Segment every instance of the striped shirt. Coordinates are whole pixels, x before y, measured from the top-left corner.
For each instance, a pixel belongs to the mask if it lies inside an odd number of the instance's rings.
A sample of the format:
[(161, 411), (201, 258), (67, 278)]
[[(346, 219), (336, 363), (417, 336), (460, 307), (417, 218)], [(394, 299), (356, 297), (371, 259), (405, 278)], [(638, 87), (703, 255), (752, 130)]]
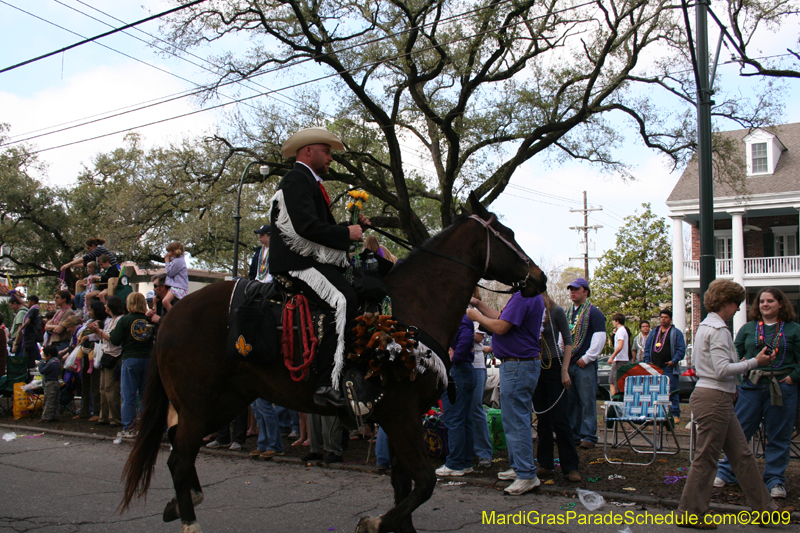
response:
[(104, 254), (109, 256), (111, 265), (118, 265), (115, 255), (111, 251), (106, 248), (102, 246), (98, 245), (93, 251), (83, 256), (84, 266), (89, 262), (96, 261), (98, 257)]

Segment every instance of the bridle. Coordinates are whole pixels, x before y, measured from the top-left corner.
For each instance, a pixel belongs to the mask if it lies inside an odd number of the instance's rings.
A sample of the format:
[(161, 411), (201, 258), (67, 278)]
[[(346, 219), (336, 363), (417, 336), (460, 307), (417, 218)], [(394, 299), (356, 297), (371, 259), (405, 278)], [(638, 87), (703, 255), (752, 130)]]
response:
[(530, 277), (530, 259), (514, 244), (501, 235), (491, 224), (495, 220), (495, 216), (491, 215), (488, 221), (484, 220), (477, 215), (473, 214), (467, 217), (476, 221), (486, 229), (486, 261), (483, 269), (465, 262), (459, 259), (425, 247), (416, 245), (371, 225), (370, 228), (405, 248), (410, 250), (416, 248), (427, 253), (441, 257), (460, 264), (480, 273), (482, 279), (488, 272), (489, 265), (491, 254), (491, 236), (493, 235), (514, 252), (526, 263), (526, 275), (523, 279), (511, 283), (511, 289), (500, 291), (478, 285), (482, 288), (491, 292), (509, 294), (520, 290), (525, 287)]
[(516, 246), (501, 235), (491, 224), (495, 220), (495, 216), (492, 214), (487, 222), (473, 213), (469, 218), (475, 220), (486, 228), (486, 260), (482, 276), (488, 273), (489, 264), (491, 253), (491, 233), (513, 251), (526, 263), (526, 276), (521, 280), (516, 282), (512, 282), (510, 290), (504, 291), (500, 291), (480, 286), (481, 288), (497, 293), (512, 293), (521, 290), (527, 283), (530, 277), (530, 259)]

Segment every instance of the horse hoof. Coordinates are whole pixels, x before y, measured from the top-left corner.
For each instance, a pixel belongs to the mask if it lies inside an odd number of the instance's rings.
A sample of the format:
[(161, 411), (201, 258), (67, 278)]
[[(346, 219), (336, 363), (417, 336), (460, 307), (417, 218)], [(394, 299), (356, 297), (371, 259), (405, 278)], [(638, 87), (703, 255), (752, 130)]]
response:
[[(162, 516), (163, 522), (170, 522), (180, 518), (179, 508), (177, 502), (177, 498), (173, 498), (165, 507)], [(204, 493), (191, 490), (193, 507), (196, 507), (202, 503), (204, 499)]]
[(359, 522), (356, 529), (356, 533), (379, 533), (379, 527), (381, 522), (380, 517), (363, 517)]
[(174, 498), (167, 503), (163, 512), (162, 517), (163, 521), (168, 523), (169, 522), (176, 520), (180, 518), (178, 509), (177, 500), (178, 499)]
[(194, 521), (189, 523), (182, 523), (181, 533), (202, 533), (201, 529), (198, 522)]

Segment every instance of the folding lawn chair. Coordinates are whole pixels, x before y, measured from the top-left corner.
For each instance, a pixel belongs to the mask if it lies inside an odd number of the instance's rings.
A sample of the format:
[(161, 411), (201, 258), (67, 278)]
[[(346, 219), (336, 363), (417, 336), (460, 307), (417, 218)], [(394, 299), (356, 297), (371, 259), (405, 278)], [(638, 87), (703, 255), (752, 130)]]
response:
[[(622, 402), (614, 401), (605, 402), (604, 421), (604, 439), (603, 448), (606, 461), (612, 464), (641, 465), (645, 466), (653, 463), (659, 454), (675, 455), (681, 451), (675, 432), (675, 425), (670, 412), (669, 377), (664, 375), (638, 375), (627, 377), (625, 381), (625, 392)], [(634, 452), (652, 454), (651, 460), (646, 463), (614, 461), (608, 457), (609, 433), (613, 434), (613, 440), (610, 444), (613, 449), (627, 445)], [(671, 433), (676, 449), (664, 449), (664, 431)], [(641, 449), (642, 445), (634, 442), (634, 438), (642, 438), (647, 444), (647, 449)], [(646, 433), (648, 426), (652, 426), (652, 436)], [(620, 440), (620, 431), (624, 437)]]
[(13, 391), (15, 383), (27, 383), (30, 378), (28, 368), (28, 360), (27, 356), (8, 356), (6, 366), (6, 375), (0, 378), (0, 397), (4, 398), (4, 402), (0, 403), (0, 407), (5, 415), (13, 414)]

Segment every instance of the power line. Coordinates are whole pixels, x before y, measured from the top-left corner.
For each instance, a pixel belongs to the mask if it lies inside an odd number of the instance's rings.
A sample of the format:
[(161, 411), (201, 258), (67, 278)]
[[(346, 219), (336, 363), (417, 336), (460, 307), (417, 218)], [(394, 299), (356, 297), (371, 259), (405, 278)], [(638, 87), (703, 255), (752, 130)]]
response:
[[(466, 16), (472, 14), (473, 14), (485, 9), (489, 9), (491, 7), (495, 7), (511, 0), (504, 0), (499, 4), (494, 5), (496, 6), (485, 6), (481, 8), (478, 8), (457, 14), (450, 17), (447, 17), (436, 22), (424, 24), (398, 32), (374, 39), (361, 43), (356, 44), (337, 50), (332, 53), (340, 53), (346, 51), (352, 50), (362, 46), (366, 46), (383, 40), (390, 39), (399, 35), (420, 29), (437, 24), (440, 24), (444, 22), (450, 22)], [(130, 113), (141, 110), (146, 109), (155, 105), (159, 105), (168, 101), (178, 99), (178, 97), (170, 97), (170, 99), (163, 102), (157, 102), (151, 105), (143, 105), (140, 107), (121, 112), (102, 118), (96, 120), (88, 121), (84, 123), (76, 125), (72, 127), (79, 127), (85, 125), (94, 123), (103, 120)], [(281, 70), (294, 66), (300, 65), (306, 62), (316, 59), (321, 56), (315, 56), (315, 57), (303, 59), (296, 62), (278, 66), (272, 69), (269, 69), (266, 71), (254, 74), (248, 80), (252, 82), (252, 78), (255, 77), (264, 75)], [(198, 87), (203, 87), (200, 85), (195, 83), (190, 80), (181, 77), (149, 64), (145, 62), (132, 57), (128, 55), (113, 49), (105, 45), (101, 45), (124, 56), (125, 56), (153, 67), (157, 69), (179, 78)], [(19, 136), (15, 136), (15, 140), (4, 143), (6, 145), (8, 145), (26, 141), (31, 140), (54, 133), (57, 133), (72, 128), (64, 128), (57, 131), (20, 139)], [(79, 34), (52, 22), (27, 12), (18, 8), (15, 8), (38, 19), (60, 28), (61, 29), (80, 36)], [(268, 91), (260, 94), (261, 95), (275, 97), (272, 93), (278, 92), (270, 90), (262, 85), (254, 82), (257, 85), (267, 90)], [(234, 83), (242, 83), (242, 80), (234, 80), (232, 81), (226, 82), (217, 86), (220, 87), (230, 85)], [(245, 101), (250, 98), (245, 98), (238, 100), (229, 97), (227, 97), (231, 99), (231, 103), (240, 103)], [(197, 94), (203, 91), (195, 91), (186, 93), (183, 97), (190, 96)], [(513, 25), (500, 26), (502, 27), (492, 29), (481, 33), (487, 33), (501, 28), (513, 26)], [(573, 9), (587, 5), (591, 4), (591, 1), (586, 3), (569, 9)], [(458, 39), (451, 42), (457, 42), (461, 40), (465, 40), (469, 38), (462, 39)], [(564, 11), (567, 11), (567, 9), (561, 10), (554, 12), (556, 13)], [(429, 47), (420, 51), (424, 51), (433, 48)], [(71, 8), (87, 16), (86, 14), (75, 9)], [(180, 118), (185, 115), (180, 115), (174, 118)], [(401, 57), (404, 55), (410, 55), (408, 54), (404, 54), (396, 57)], [(378, 61), (371, 64), (377, 64), (381, 61)], [(291, 98), (285, 97), (291, 101), (293, 101)], [(110, 134), (111, 135), (120, 132), (115, 132)], [(0, 2), (7, 3), (1, 0)], [(541, 18), (540, 16), (535, 18)], [(203, 90), (207, 90), (204, 87)], [(299, 108), (297, 105), (295, 108)], [(324, 78), (318, 78), (321, 79), (326, 79)], [(317, 80), (311, 80), (314, 81), (319, 81)], [(145, 127), (143, 126), (137, 126), (140, 127)], [(521, 24), (522, 22), (517, 24)], [(330, 117), (330, 115), (326, 115)], [(370, 64), (366, 65), (369, 66)]]
[(519, 190), (536, 194), (550, 198), (556, 200), (579, 204), (582, 202), (570, 198), (559, 196), (549, 193), (544, 192), (514, 184), (509, 184), (508, 186)]
[[(194, 0), (188, 3), (140, 20), (127, 25), (84, 40), (52, 52), (0, 69), (0, 74), (17, 68), (66, 51), (96, 40), (135, 26), (173, 13), (204, 2), (207, 0)], [(35, 17), (40, 18), (18, 7), (8, 3), (3, 0), (0, 0), (1, 3)]]
[(516, 195), (505, 191), (501, 194), (504, 195), (509, 196), (526, 200), (559, 207), (566, 209), (569, 209), (569, 206), (554, 203), (527, 197)]
[[(268, 96), (273, 93), (282, 91), (313, 83), (337, 76), (345, 72), (349, 73), (359, 69), (375, 66), (387, 61), (397, 59), (414, 54), (417, 54), (434, 49), (439, 46), (447, 45), (471, 39), (477, 36), (492, 33), (502, 29), (530, 23), (532, 19), (526, 19), (513, 24), (507, 24), (480, 32), (470, 36), (459, 38), (388, 57), (362, 64), (346, 70), (289, 85), (284, 87), (246, 97), (229, 102), (155, 121), (76, 141), (38, 150), (32, 151), (32, 154), (40, 153), (122, 133), (136, 129), (150, 126), (224, 107), (231, 104), (244, 102), (260, 96)], [(556, 11), (551, 14), (573, 10), (593, 3), (587, 1), (586, 3)], [(272, 70), (275, 71), (309, 61), (314, 58), (308, 58), (293, 64), (282, 65)], [(367, 43), (363, 43), (359, 45), (354, 45), (341, 50), (351, 49)], [(373, 41), (389, 38), (388, 36)]]

